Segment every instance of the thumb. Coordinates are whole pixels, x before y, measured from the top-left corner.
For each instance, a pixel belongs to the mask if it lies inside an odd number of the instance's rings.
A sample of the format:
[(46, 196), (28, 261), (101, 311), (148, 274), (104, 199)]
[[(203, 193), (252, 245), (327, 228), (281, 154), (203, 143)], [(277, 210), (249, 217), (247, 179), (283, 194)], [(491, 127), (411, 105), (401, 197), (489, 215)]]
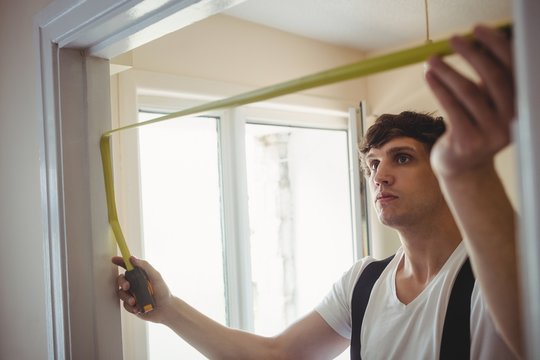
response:
[(126, 267), (125, 263), (122, 257), (118, 256), (113, 256), (111, 259), (111, 261), (112, 263), (125, 269)]

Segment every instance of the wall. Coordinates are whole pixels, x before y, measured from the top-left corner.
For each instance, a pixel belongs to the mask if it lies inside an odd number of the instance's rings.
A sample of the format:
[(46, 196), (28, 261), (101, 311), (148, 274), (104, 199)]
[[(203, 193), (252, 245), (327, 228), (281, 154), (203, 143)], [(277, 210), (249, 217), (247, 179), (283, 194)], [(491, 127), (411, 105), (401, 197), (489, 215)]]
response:
[[(432, 95), (424, 80), (424, 69), (423, 64), (417, 64), (371, 76), (367, 78), (368, 98), (368, 111), (370, 122), (374, 121), (375, 116), (384, 113), (398, 113), (405, 110), (409, 110), (429, 112), (435, 112), (439, 115), (445, 116), (440, 111), (437, 101)], [(496, 159), (497, 169), (516, 209), (518, 204), (518, 200), (515, 153), (514, 147), (510, 146), (498, 155)], [(400, 244), (399, 240), (395, 231), (380, 224), (377, 220), (372, 206), (370, 215), (372, 220), (372, 233), (374, 238), (383, 240), (374, 243), (374, 252), (376, 257), (381, 258), (392, 254)], [(471, 74), (471, 70), (455, 56), (446, 59), (467, 74)]]
[[(361, 60), (363, 56), (362, 52), (336, 46), (294, 35), (223, 15), (216, 15), (142, 46), (132, 51), (130, 60), (134, 68), (194, 77), (253, 87), (260, 87), (274, 84)], [(362, 78), (308, 90), (306, 94), (344, 100), (353, 107), (366, 97), (365, 82)]]
[(1, 0), (0, 5), (0, 116), (0, 282), (2, 286), (0, 300), (0, 323), (2, 327), (0, 339), (0, 359), (47, 359), (47, 346), (45, 308), (44, 249), (40, 191), (40, 173), (39, 144), (41, 140), (41, 124), (38, 119), (36, 80), (36, 51), (33, 39), (33, 17), (51, 1), (47, 0), (25, 0), (17, 1)]

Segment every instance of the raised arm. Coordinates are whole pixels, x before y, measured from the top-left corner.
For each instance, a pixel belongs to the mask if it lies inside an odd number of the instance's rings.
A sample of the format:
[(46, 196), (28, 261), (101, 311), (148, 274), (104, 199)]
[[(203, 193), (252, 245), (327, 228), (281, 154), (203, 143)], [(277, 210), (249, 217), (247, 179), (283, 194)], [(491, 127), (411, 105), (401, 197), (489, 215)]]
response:
[[(132, 264), (145, 269), (154, 288), (157, 309), (144, 315), (138, 315), (141, 319), (164, 324), (170, 328), (204, 355), (210, 359), (232, 359), (236, 360), (249, 359), (331, 359), (344, 350), (348, 345), (348, 340), (336, 333), (322, 318), (319, 314), (313, 311), (292, 325), (282, 333), (274, 337), (264, 337), (240, 330), (229, 328), (207, 317), (180, 299), (171, 294), (161, 276), (148, 262), (133, 257)], [(129, 284), (122, 274), (117, 279), (118, 296), (123, 302), (125, 310), (137, 315), (135, 300), (129, 292)], [(120, 266), (125, 265), (121, 257), (113, 257), (113, 263)]]
[(511, 44), (506, 35), (483, 26), (474, 29), (476, 43), (457, 37), (451, 40), (454, 50), (469, 63), (479, 76), (480, 81), (473, 81), (463, 76), (438, 58), (430, 59), (426, 79), (432, 91), (446, 112), (447, 130), (434, 147), (431, 154), (432, 165), (462, 233), (471, 261), (488, 309), (498, 331), (512, 349), (519, 355), (523, 354), (520, 314), (520, 301), (517, 270), (515, 214), (494, 166), (494, 156), (510, 142), (511, 125), (515, 116), (515, 101)]

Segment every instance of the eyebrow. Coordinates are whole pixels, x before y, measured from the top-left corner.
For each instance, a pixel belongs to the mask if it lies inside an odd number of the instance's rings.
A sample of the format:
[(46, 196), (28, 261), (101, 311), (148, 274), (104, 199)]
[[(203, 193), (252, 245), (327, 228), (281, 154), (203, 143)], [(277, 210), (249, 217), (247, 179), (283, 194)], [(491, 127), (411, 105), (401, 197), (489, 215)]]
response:
[[(387, 155), (392, 156), (399, 153), (404, 152), (412, 152), (414, 153), (418, 151), (414, 148), (409, 146), (399, 146), (397, 147), (393, 147), (389, 149), (385, 152)], [(377, 157), (372, 154), (368, 153), (366, 156), (366, 159), (370, 159), (375, 157)]]

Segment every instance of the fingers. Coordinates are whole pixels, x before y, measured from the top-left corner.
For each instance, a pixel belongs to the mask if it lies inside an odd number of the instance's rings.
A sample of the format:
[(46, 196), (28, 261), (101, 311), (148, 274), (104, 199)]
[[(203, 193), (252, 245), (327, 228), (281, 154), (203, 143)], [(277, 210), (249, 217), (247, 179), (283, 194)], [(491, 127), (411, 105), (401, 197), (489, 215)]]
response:
[(135, 314), (139, 312), (138, 308), (134, 305), (137, 303), (135, 299), (129, 291), (130, 286), (129, 282), (125, 279), (124, 275), (119, 275), (117, 278), (117, 288), (116, 290), (117, 296), (123, 303), (124, 308), (128, 311)]
[[(136, 300), (129, 291), (130, 287), (130, 283), (126, 279), (124, 275), (118, 275), (116, 279), (116, 283), (117, 285), (116, 290), (117, 296), (123, 303), (124, 308), (129, 312), (136, 314), (139, 312), (138, 308), (135, 306)], [(113, 264), (126, 268), (125, 263), (122, 257), (118, 256), (114, 256), (111, 260)]]
[(428, 61), (429, 69), (426, 73), (426, 80), (440, 104), (445, 110), (448, 116), (447, 118), (452, 120), (450, 126), (454, 124), (457, 131), (462, 130), (466, 133), (473, 130), (479, 126), (484, 126), (478, 119), (492, 118), (494, 111), (484, 93), (478, 85), (459, 73), (440, 59), (435, 56)]
[[(461, 37), (455, 37), (451, 39), (451, 44), (455, 51), (463, 57), (477, 72), (481, 79), (482, 88), (477, 92), (485, 94), (486, 98), (491, 99), (489, 105), (495, 109), (498, 116), (494, 119), (508, 122), (514, 115), (514, 107), (513, 102), (514, 94), (512, 72), (512, 65), (510, 43), (503, 33), (483, 27), (478, 27), (474, 33), (481, 37), (477, 41), (481, 44), (481, 47)], [(474, 105), (469, 102), (468, 106)]]
[(450, 42), (453, 48), (475, 71), (479, 78), (472, 80), (438, 58), (433, 58), (428, 61), (429, 68), (426, 74), (426, 80), (433, 93), (446, 113), (447, 132), (435, 146), (433, 158), (443, 173), (456, 174), (476, 168), (480, 164), (491, 163), (494, 155), (510, 142), (510, 123), (514, 117), (514, 97), (511, 46), (505, 35), (489, 28), (478, 26), (474, 31), (476, 42), (460, 37), (453, 37)]
[(511, 43), (508, 39), (508, 36), (500, 31), (494, 30), (488, 27), (479, 25), (480, 26), (476, 26), (473, 32), (476, 39), (486, 48), (503, 64), (507, 67), (511, 69), (513, 65)]
[(119, 275), (117, 278), (117, 288), (124, 291), (128, 291), (130, 287), (130, 283), (127, 280), (124, 275)]
[[(473, 124), (469, 121), (470, 116), (467, 110), (457, 98), (453, 94), (452, 90), (445, 85), (434, 72), (434, 68), (441, 65), (442, 59), (434, 58), (429, 60), (430, 69), (425, 76), (427, 82), (433, 93), (441, 105), (446, 111), (448, 118), (455, 119), (462, 119), (461, 126), (465, 128), (464, 131), (467, 132), (472, 130)], [(448, 128), (452, 128), (452, 123), (447, 123)]]
[(451, 39), (451, 44), (455, 51), (463, 57), (479, 75), (481, 82), (475, 82), (461, 74), (438, 58), (433, 58), (428, 61), (430, 67), (425, 76), (428, 84), (454, 124), (466, 127), (465, 118), (481, 131), (493, 131), (493, 126), (498, 123), (503, 131), (514, 118), (515, 112), (512, 64), (511, 45), (505, 34), (490, 28), (478, 26), (474, 32), (478, 42), (474, 43), (462, 37), (455, 37)]

